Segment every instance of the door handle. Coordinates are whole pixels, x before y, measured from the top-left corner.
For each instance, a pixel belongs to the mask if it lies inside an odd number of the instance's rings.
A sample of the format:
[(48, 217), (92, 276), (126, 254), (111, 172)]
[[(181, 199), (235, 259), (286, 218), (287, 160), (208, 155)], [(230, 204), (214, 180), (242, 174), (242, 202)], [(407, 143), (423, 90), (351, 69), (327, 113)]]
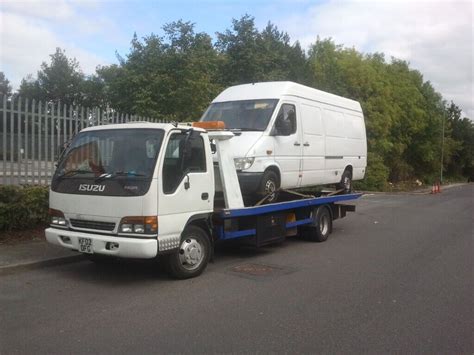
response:
[(303, 145), (307, 147), (308, 146), (309, 146), (311, 145), (307, 142), (306, 141)]
[(300, 146), (301, 144), (299, 142), (295, 142), (294, 145), (295, 146)]
[(206, 192), (201, 194), (201, 199), (203, 200), (207, 200), (209, 196), (210, 195)]

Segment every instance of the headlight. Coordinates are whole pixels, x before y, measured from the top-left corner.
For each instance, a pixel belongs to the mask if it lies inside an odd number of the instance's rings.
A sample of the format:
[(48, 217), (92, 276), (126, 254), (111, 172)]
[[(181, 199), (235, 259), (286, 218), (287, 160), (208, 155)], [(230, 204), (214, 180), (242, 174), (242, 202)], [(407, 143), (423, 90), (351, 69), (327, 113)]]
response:
[(53, 209), (50, 208), (49, 211), (50, 219), (50, 223), (52, 226), (67, 227), (67, 222), (62, 211), (57, 210)]
[(158, 220), (157, 216), (132, 216), (128, 217), (125, 217), (121, 220), (119, 228), (119, 233), (136, 234), (157, 234), (158, 230)]
[(234, 158), (234, 162), (236, 170), (244, 170), (249, 169), (252, 165), (255, 159), (254, 157), (246, 157), (244, 158)]

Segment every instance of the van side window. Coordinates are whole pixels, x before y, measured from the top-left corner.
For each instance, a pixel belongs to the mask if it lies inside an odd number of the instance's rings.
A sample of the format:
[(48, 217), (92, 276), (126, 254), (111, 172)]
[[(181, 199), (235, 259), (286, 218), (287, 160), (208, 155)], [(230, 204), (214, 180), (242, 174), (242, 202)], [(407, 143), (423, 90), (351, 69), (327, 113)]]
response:
[(162, 174), (163, 186), (163, 190), (166, 195), (174, 192), (180, 184), (184, 176), (189, 173), (202, 172), (206, 172), (206, 164), (204, 142), (202, 136), (195, 137), (188, 140), (187, 148), (185, 150), (186, 139), (189, 135), (185, 133), (173, 133), (169, 139), (165, 154)]
[(296, 117), (296, 109), (294, 105), (290, 104), (282, 104), (276, 119), (275, 124), (275, 128), (278, 133), (285, 135), (290, 135), (295, 133), (297, 128)]

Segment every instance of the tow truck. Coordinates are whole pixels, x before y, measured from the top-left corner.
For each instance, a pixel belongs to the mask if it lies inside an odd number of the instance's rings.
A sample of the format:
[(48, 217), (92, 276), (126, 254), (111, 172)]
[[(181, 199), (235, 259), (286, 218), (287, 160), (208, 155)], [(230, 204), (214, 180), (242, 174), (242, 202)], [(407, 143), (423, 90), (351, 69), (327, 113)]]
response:
[(86, 128), (76, 135), (63, 154), (52, 180), (50, 194), (50, 227), (45, 230), (47, 242), (81, 252), (95, 262), (112, 258), (161, 259), (171, 276), (180, 279), (195, 277), (202, 273), (212, 258), (216, 244), (231, 240), (258, 247), (281, 242), (287, 237), (304, 234), (306, 239), (317, 242), (325, 242), (332, 231), (332, 222), (355, 210), (355, 205), (346, 203), (360, 198), (361, 193), (323, 192), (279, 191), (277, 202), (267, 203), (265, 198), (250, 206), (244, 204), (229, 142), (235, 134), (225, 128), (222, 121), (194, 122), (190, 125), (139, 122)]

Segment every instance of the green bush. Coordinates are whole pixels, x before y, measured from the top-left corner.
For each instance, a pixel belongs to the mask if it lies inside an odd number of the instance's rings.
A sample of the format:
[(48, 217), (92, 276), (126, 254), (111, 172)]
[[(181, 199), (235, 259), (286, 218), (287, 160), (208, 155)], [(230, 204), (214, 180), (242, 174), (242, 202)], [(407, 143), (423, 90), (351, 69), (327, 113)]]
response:
[(19, 230), (31, 228), (40, 224), (44, 224), (48, 223), (48, 198), (49, 188), (41, 186), (18, 186), (0, 185), (0, 231)]
[(368, 164), (367, 169), (364, 180), (354, 182), (354, 187), (356, 190), (375, 191), (383, 191), (387, 189), (387, 183), (389, 176), (389, 169), (384, 163), (382, 158), (378, 155), (374, 153), (368, 152)]

